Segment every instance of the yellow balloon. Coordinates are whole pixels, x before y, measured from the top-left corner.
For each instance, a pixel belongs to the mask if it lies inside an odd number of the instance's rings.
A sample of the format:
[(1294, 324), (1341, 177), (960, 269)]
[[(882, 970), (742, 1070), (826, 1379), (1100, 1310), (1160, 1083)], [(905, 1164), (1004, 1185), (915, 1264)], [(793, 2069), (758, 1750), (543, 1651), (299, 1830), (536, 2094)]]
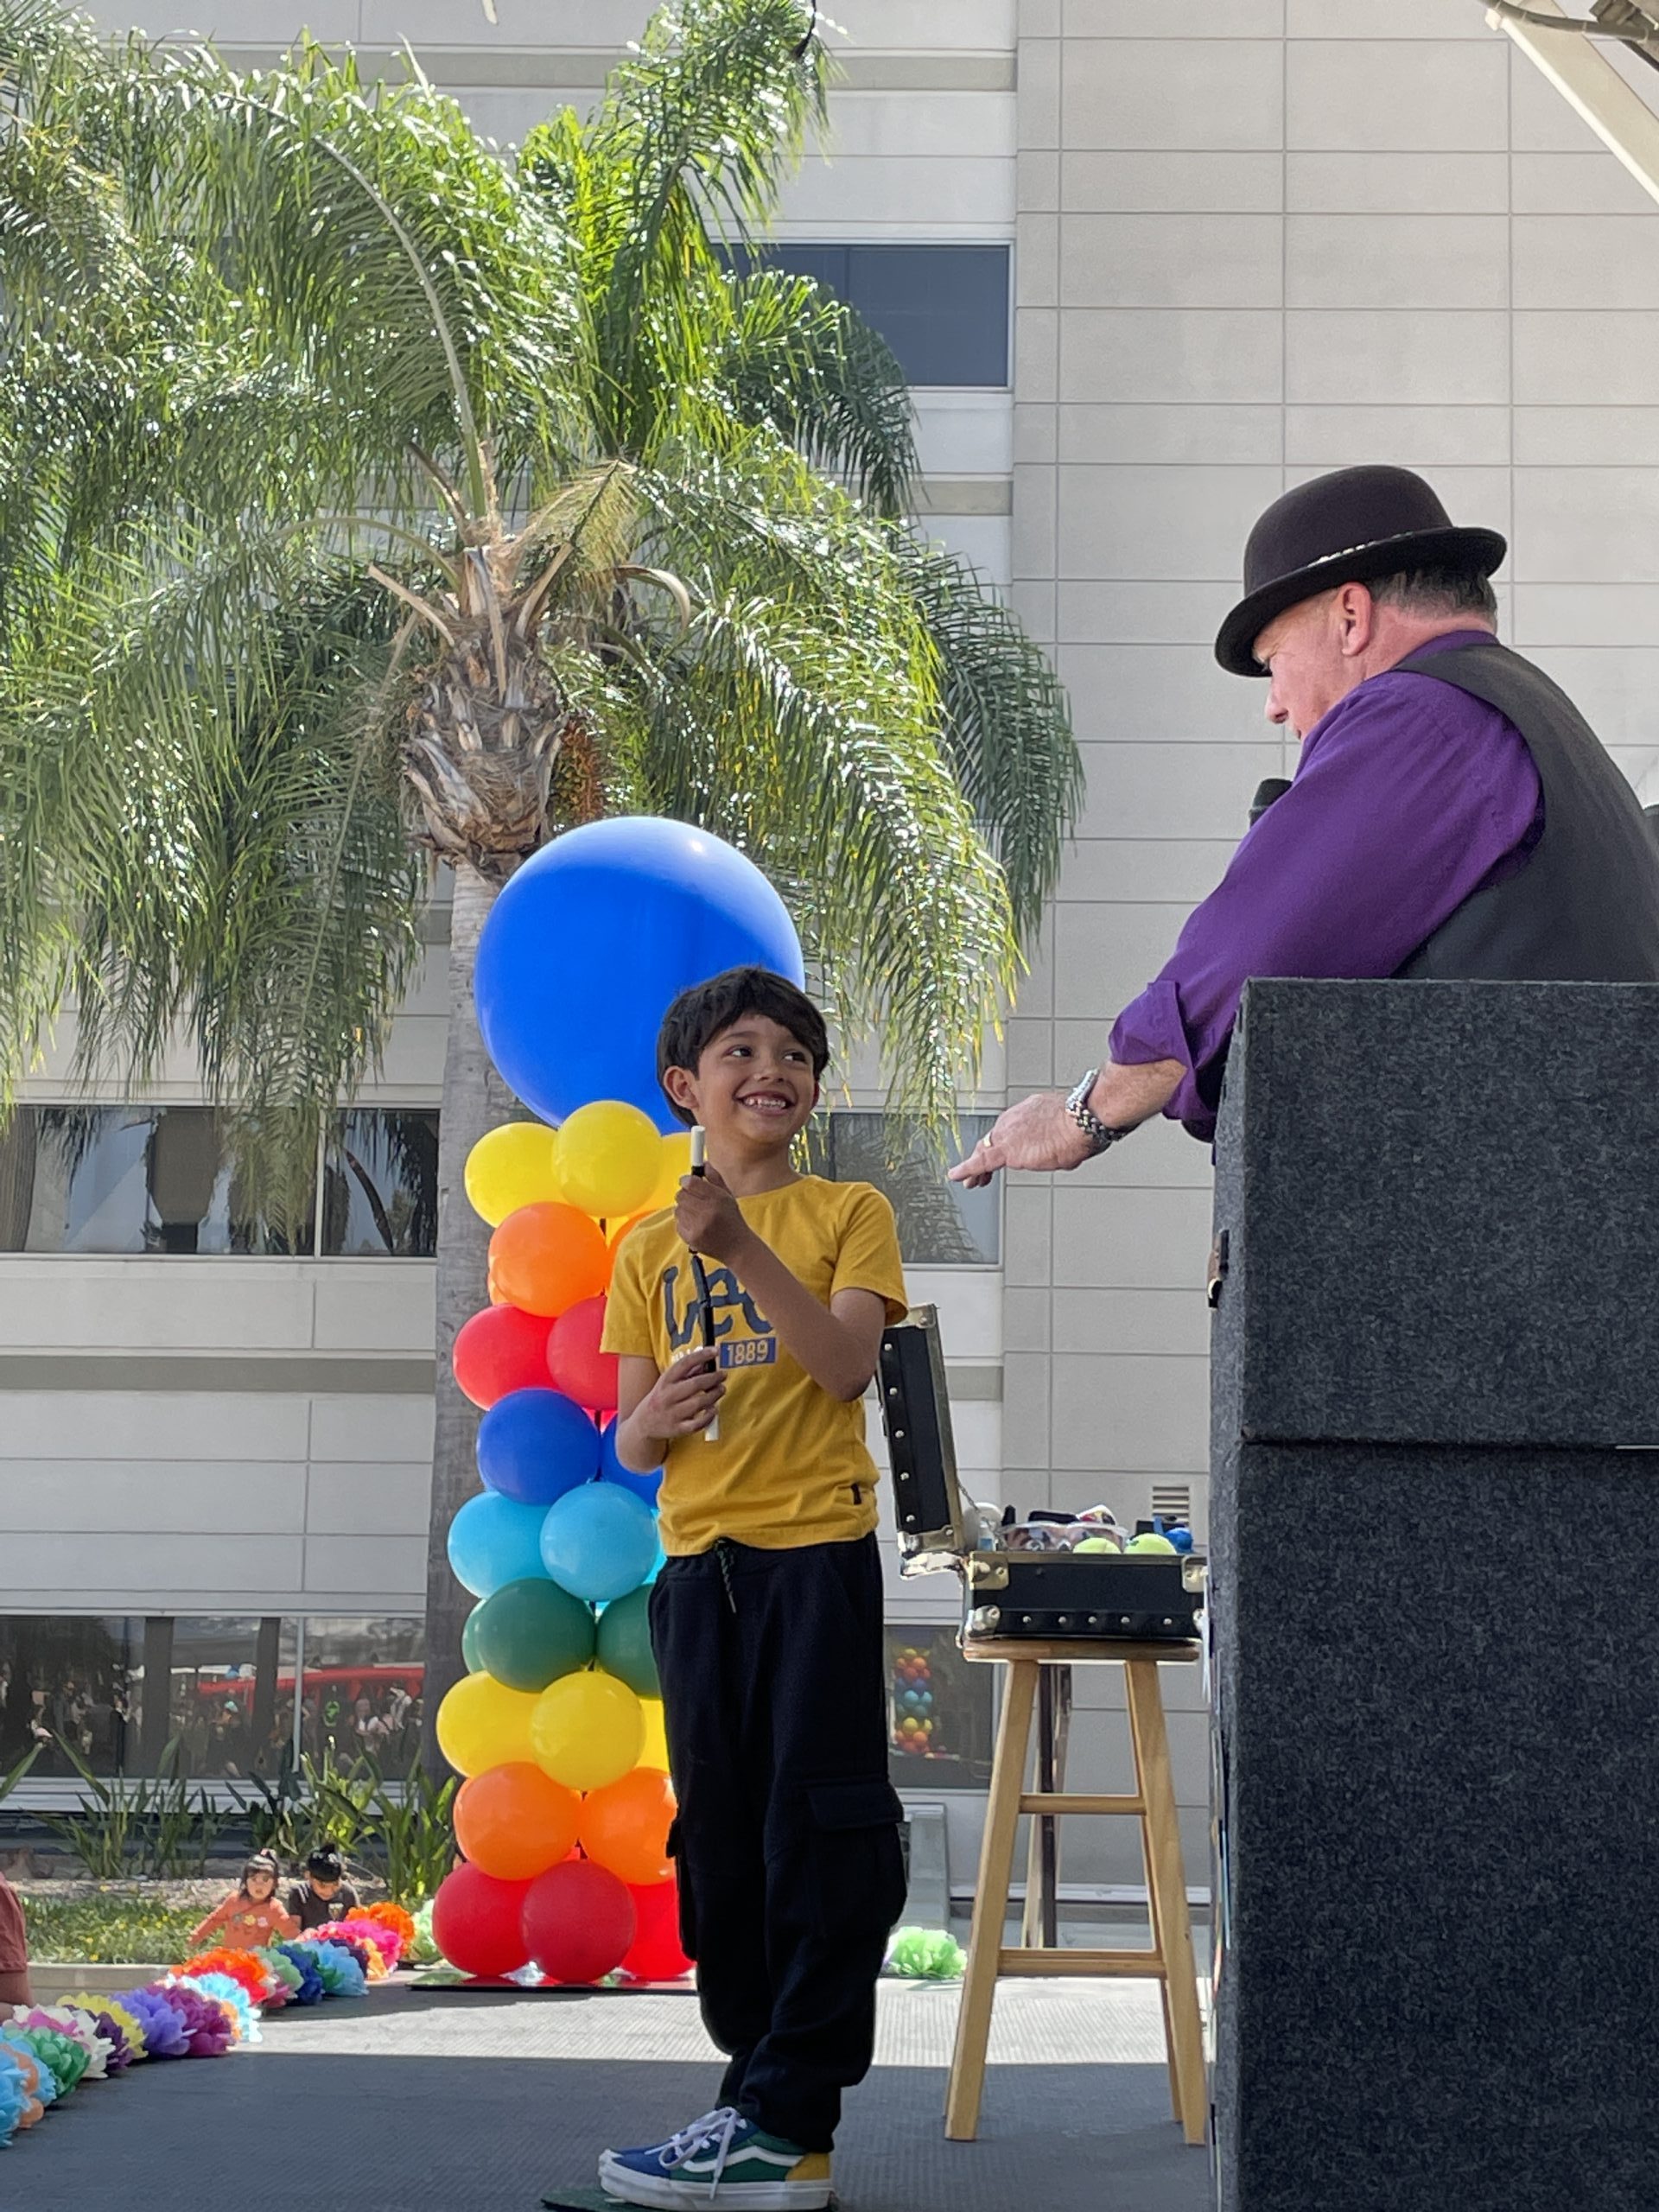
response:
[(663, 1167), (660, 1139), (653, 1122), (637, 1107), (607, 1099), (582, 1106), (561, 1124), (558, 1144), (560, 1184), (565, 1202), (596, 1217), (623, 1217), (638, 1211), (659, 1183)]
[(641, 1700), (645, 1729), (644, 1745), (639, 1756), (639, 1764), (668, 1771), (670, 1764), (666, 1738), (663, 1701), (656, 1699)]
[(510, 1214), (530, 1204), (556, 1201), (561, 1198), (557, 1160), (557, 1135), (551, 1128), (537, 1122), (514, 1122), (488, 1132), (474, 1146), (466, 1160), (464, 1177), (467, 1195), (475, 1211), (491, 1226), (499, 1226)]
[(530, 1732), (532, 1716), (539, 1700), (536, 1694), (512, 1689), (486, 1672), (467, 1675), (453, 1685), (442, 1700), (436, 1719), (437, 1739), (443, 1756), (460, 1774), (471, 1777), (503, 1764), (530, 1761), (534, 1758)]
[(680, 1183), (690, 1169), (690, 1135), (688, 1129), (660, 1138), (660, 1166), (658, 1184), (645, 1205), (644, 1211), (656, 1211), (672, 1206), (678, 1195)]
[(563, 1675), (532, 1700), (536, 1708), (529, 1727), (532, 1758), (550, 1774), (569, 1789), (584, 1792), (606, 1787), (632, 1770), (639, 1761), (645, 1727), (639, 1699), (626, 1684), (600, 1669)]

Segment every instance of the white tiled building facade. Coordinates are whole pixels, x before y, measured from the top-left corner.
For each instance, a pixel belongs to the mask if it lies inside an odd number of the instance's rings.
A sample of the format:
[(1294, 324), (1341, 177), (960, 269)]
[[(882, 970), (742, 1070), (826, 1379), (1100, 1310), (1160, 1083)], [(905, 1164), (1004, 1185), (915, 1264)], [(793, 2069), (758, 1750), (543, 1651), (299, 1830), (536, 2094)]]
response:
[[(987, 1080), (1009, 1091), (1067, 1082), (1100, 1057), (1111, 1018), (1160, 965), (1185, 911), (1219, 876), (1258, 779), (1290, 766), (1255, 687), (1220, 674), (1209, 651), (1251, 519), (1286, 486), (1332, 466), (1385, 459), (1424, 467), (1458, 518), (1504, 529), (1503, 632), (1567, 685), (1645, 798), (1659, 758), (1652, 694), (1659, 667), (1659, 212), (1467, 0), (841, 0), (849, 27), (831, 162), (811, 160), (785, 203), (788, 242), (1011, 245), (1014, 308), (1007, 382), (918, 390), (925, 526), (981, 563), (1058, 661), (1089, 767), (1088, 801), (1029, 982)], [(430, 1269), (419, 1261), (64, 1257), (0, 1257), (0, 1612), (396, 1617), (421, 1604), (430, 1364)], [(963, 1461), (976, 1495), (1146, 1512), (1156, 1485), (1205, 1506), (1209, 1162), (1202, 1147), (1161, 1125), (1062, 1185), (1018, 1178), (1007, 1197), (1001, 1268), (918, 1274), (945, 1313)], [(486, 132), (512, 140), (565, 99), (583, 105), (647, 11), (639, 0), (500, 0), (493, 29), (474, 0), (327, 0), (321, 10), (224, 0), (200, 24), (235, 58), (266, 54), (300, 28), (386, 51), (405, 38)], [(374, 1102), (430, 1103), (441, 1069), (437, 959), (402, 1020)], [(1205, 1881), (1203, 1715), (1173, 1715), (1192, 1878)], [(1067, 1838), (1067, 1874), (1090, 1882), (1136, 1878), (1129, 1836)], [(1103, 1777), (1122, 1725), (1110, 1710), (1079, 1714), (1073, 1771)], [(894, 1592), (894, 1616), (949, 1618), (953, 1591), (942, 1582)], [(1109, 1669), (1079, 1683), (1079, 1699), (1110, 1700)], [(41, 1101), (66, 1095), (49, 1072), (29, 1086)], [(198, 1096), (187, 1067), (168, 1096)]]

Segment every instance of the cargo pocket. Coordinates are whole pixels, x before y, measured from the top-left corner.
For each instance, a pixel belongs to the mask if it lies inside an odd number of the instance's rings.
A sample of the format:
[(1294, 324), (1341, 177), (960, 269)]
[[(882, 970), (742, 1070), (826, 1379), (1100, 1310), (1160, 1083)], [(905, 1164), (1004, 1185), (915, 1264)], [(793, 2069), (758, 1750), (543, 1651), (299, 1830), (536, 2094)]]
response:
[(816, 1929), (822, 1936), (885, 1935), (899, 1918), (907, 1888), (899, 1831), (904, 1810), (890, 1783), (872, 1779), (808, 1783), (805, 1790), (810, 1822), (809, 1859)]
[(664, 1847), (665, 1854), (674, 1864), (677, 1883), (678, 1933), (681, 1948), (688, 1958), (695, 1961), (697, 1955), (694, 1884), (682, 1847), (681, 1824), (677, 1816), (670, 1824)]

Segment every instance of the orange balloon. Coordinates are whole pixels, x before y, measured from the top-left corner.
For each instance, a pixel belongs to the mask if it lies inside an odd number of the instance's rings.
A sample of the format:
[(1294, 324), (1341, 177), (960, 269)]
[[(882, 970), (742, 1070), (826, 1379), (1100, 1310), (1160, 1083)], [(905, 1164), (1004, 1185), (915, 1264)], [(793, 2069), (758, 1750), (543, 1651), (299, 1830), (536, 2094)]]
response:
[(454, 1821), (457, 1844), (467, 1859), (484, 1873), (505, 1881), (528, 1881), (567, 1857), (575, 1840), (581, 1802), (576, 1795), (534, 1764), (515, 1762), (495, 1766), (465, 1781), (454, 1799)]
[(660, 1769), (639, 1766), (605, 1788), (590, 1792), (582, 1801), (576, 1835), (586, 1855), (632, 1885), (647, 1885), (668, 1880), (674, 1869), (664, 1847), (676, 1802), (668, 1775)]
[(557, 1202), (541, 1202), (516, 1210), (493, 1231), (489, 1248), (490, 1279), (506, 1301), (525, 1312), (555, 1318), (584, 1300), (601, 1294), (608, 1285), (613, 1256), (596, 1223), (574, 1208)]
[(628, 1216), (615, 1224), (607, 1224), (607, 1241), (613, 1253), (625, 1237), (638, 1224), (648, 1217), (649, 1209)]

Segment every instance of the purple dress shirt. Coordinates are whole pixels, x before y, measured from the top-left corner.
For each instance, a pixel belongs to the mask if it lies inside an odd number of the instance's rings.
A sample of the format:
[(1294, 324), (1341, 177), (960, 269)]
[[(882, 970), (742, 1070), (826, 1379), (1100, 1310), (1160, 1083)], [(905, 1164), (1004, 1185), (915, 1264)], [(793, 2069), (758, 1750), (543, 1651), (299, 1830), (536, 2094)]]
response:
[[(1164, 1112), (1206, 1142), (1213, 1136), (1223, 1066), (1243, 984), (1251, 976), (1351, 978), (1390, 977), (1471, 893), (1519, 869), (1542, 830), (1539, 776), (1520, 732), (1494, 708), (1429, 677), (1389, 671), (1363, 682), (1306, 733), (1292, 785), (1244, 836), (1218, 887), (1188, 917), (1172, 957), (1149, 987), (1122, 1012), (1110, 1034), (1110, 1058), (1127, 1065), (1177, 1059), (1186, 1071)], [(1491, 633), (1476, 629), (1437, 639), (1427, 651), (1486, 639)]]

